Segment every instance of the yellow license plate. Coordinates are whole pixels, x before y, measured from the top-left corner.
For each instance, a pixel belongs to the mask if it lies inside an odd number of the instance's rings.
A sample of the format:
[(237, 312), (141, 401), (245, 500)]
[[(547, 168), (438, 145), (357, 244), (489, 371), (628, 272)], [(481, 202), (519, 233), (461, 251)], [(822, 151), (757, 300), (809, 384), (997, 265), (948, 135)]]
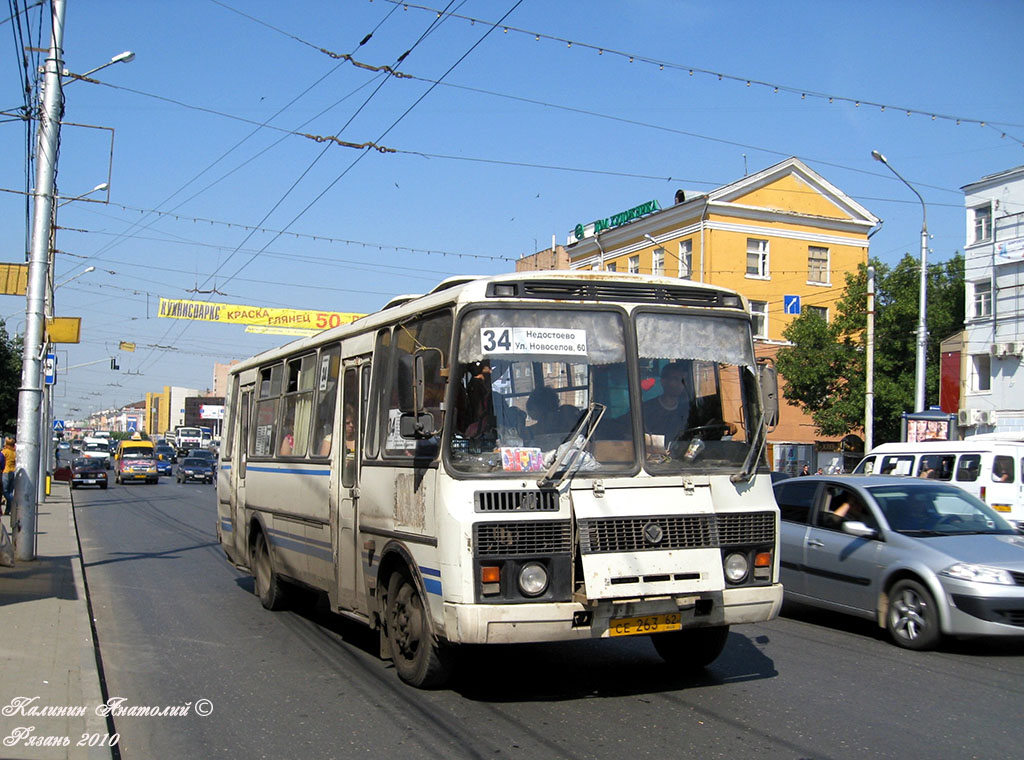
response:
[(681, 613), (665, 613), (638, 617), (634, 617), (611, 619), (609, 625), (610, 636), (623, 636), (654, 633), (681, 630)]

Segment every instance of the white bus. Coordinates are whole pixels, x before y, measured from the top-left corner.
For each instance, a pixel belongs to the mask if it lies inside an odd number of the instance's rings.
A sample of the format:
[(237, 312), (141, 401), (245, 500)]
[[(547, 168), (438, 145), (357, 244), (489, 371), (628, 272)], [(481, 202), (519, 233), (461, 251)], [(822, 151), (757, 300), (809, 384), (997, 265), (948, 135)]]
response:
[(770, 620), (783, 600), (778, 575), (778, 513), (764, 456), (765, 422), (776, 414), (774, 372), (754, 361), (748, 303), (733, 291), (669, 278), (599, 272), (549, 271), (446, 280), (427, 295), (398, 297), (376, 313), (232, 366), (218, 473), (218, 538), (232, 563), (255, 576), (255, 590), (265, 608), (281, 608), (295, 583), (326, 591), (332, 610), (381, 630), (381, 656), (392, 658), (401, 679), (422, 688), (443, 684), (459, 644), (556, 641), (648, 634), (664, 659), (680, 667), (704, 667), (721, 653), (730, 625)]

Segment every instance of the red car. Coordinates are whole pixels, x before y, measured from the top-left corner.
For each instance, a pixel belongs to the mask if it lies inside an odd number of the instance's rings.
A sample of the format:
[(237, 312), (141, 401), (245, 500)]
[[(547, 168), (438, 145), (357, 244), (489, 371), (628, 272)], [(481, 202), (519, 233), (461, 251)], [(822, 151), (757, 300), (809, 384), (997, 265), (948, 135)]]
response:
[(82, 457), (73, 461), (71, 469), (71, 489), (88, 485), (98, 486), (102, 489), (108, 488), (108, 481), (105, 463), (102, 460)]

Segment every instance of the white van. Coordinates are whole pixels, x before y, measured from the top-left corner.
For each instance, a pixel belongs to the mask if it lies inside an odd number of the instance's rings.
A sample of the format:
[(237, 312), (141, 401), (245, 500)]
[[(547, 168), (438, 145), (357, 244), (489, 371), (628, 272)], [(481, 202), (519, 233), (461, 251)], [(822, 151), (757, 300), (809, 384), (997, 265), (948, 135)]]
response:
[(980, 436), (960, 441), (941, 441), (889, 443), (876, 446), (854, 469), (854, 474), (898, 475), (931, 478), (951, 483), (976, 496), (1017, 526), (1024, 526), (1024, 439), (1011, 439)]

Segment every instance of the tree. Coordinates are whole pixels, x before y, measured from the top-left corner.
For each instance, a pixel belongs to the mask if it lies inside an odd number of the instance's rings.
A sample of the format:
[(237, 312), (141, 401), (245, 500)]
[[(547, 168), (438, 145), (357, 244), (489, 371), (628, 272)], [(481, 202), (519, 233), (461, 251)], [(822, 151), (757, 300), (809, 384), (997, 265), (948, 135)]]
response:
[[(777, 352), (778, 371), (786, 379), (785, 396), (788, 403), (809, 410), (820, 435), (843, 435), (863, 427), (866, 385), (866, 355), (867, 273), (864, 265), (846, 276), (846, 291), (836, 304), (834, 320), (828, 324), (818, 315), (807, 311), (792, 322), (783, 334), (792, 345)], [(919, 262), (908, 253), (893, 267), (876, 262), (874, 408), (874, 431), (876, 442), (899, 440), (900, 413), (913, 410), (919, 293)], [(938, 401), (940, 341), (963, 328), (964, 307), (964, 259), (959, 253), (946, 262), (929, 267), (926, 366), (926, 400)]]
[(13, 434), (17, 427), (19, 389), (21, 385), (22, 359), (22, 341), (21, 337), (12, 338), (8, 335), (5, 322), (0, 319), (0, 430)]

